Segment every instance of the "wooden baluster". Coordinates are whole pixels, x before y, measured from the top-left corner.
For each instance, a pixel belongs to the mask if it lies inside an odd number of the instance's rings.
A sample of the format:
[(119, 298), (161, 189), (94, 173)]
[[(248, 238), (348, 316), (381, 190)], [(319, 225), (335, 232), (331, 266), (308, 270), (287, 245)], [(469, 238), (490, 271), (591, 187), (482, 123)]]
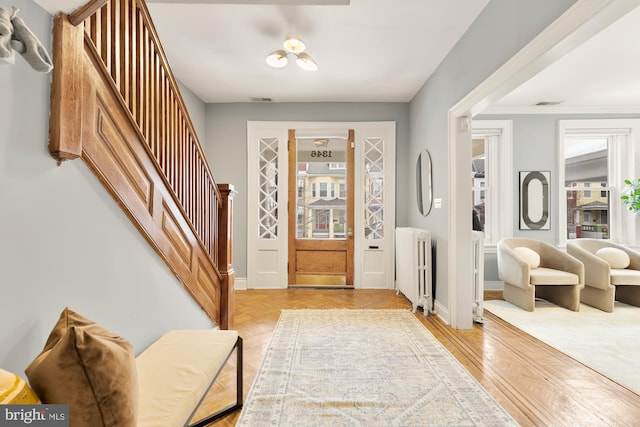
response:
[(89, 37), (89, 38), (93, 40), (91, 36), (93, 30), (92, 28), (92, 24), (94, 21), (94, 15), (91, 16), (84, 20), (83, 25), (84, 23), (84, 30)]
[(185, 167), (184, 181), (183, 185), (184, 187), (184, 191), (186, 196), (184, 201), (185, 205), (185, 209), (190, 219), (192, 218), (191, 211), (190, 203), (192, 198), (191, 195), (191, 188), (190, 184), (191, 176), (192, 150), (191, 152), (192, 145), (191, 136), (188, 127), (186, 127), (185, 140), (185, 157), (184, 161)]
[(132, 24), (129, 13), (130, 12), (129, 8), (130, 0), (122, 0), (119, 10), (120, 16), (120, 33), (119, 35), (121, 47), (119, 54), (120, 68), (119, 66), (120, 80), (120, 89), (126, 104), (129, 108), (130, 112), (132, 112), (132, 101), (130, 95), (130, 88), (129, 83), (132, 72), (130, 68), (130, 59), (132, 44), (130, 33), (132, 28)]
[[(166, 161), (165, 176), (171, 184), (172, 181), (173, 167), (173, 148), (171, 142), (166, 137), (164, 129), (165, 129), (165, 125), (166, 115), (164, 111), (165, 83), (164, 70), (160, 61), (159, 60), (158, 74), (159, 78), (157, 83), (158, 85), (158, 105), (157, 112), (159, 120), (158, 121), (158, 135), (161, 142), (166, 148)], [(158, 54), (158, 60), (161, 58)]]
[(196, 148), (196, 140), (192, 137), (190, 145), (192, 153), (191, 161), (192, 165), (192, 173), (190, 177), (191, 185), (190, 183), (191, 188), (190, 191), (192, 195), (191, 201), (190, 206), (191, 204), (192, 217), (194, 221), (194, 226), (198, 227), (197, 226), (197, 205), (198, 199), (197, 184), (197, 180), (198, 174), (197, 174), (199, 162), (200, 161), (199, 154)]
[(119, 54), (122, 48), (121, 44), (120, 33), (121, 29), (120, 0), (110, 0), (110, 7), (111, 21), (110, 34), (111, 46), (109, 53), (111, 68), (110, 70), (114, 83), (122, 95), (121, 87), (121, 71), (120, 69), (121, 63)]
[[(186, 168), (186, 162), (187, 150), (188, 138), (187, 127), (185, 122), (181, 116), (182, 129), (180, 153), (181, 159), (181, 164), (185, 166), (181, 168), (180, 188), (183, 195), (185, 194), (186, 190), (186, 177), (188, 172)], [(186, 205), (184, 197), (181, 200), (182, 205), (186, 212)]]
[[(174, 98), (172, 94), (169, 98), (169, 117), (166, 123), (169, 125), (169, 129), (168, 133), (169, 137), (173, 142), (175, 159), (173, 161), (174, 167), (173, 176), (174, 184), (174, 188), (179, 189), (180, 187), (180, 171), (182, 168), (182, 159), (180, 153), (180, 140), (176, 136), (174, 130), (175, 119)], [(167, 79), (167, 85), (169, 85), (169, 81)], [(182, 197), (178, 193), (178, 198)], [(168, 93), (173, 94), (170, 90)]]
[(153, 125), (154, 125), (153, 108), (153, 101), (154, 91), (153, 87), (154, 65), (154, 55), (151, 46), (151, 40), (148, 31), (145, 26), (145, 39), (146, 61), (147, 65), (146, 88), (147, 91), (145, 99), (146, 104), (145, 112), (146, 110), (147, 125), (146, 123), (147, 130), (146, 139), (157, 161), (160, 162), (160, 155), (158, 148), (155, 144)]
[(156, 52), (154, 43), (152, 41), (150, 45), (152, 56), (152, 108), (151, 112), (153, 120), (152, 121), (152, 131), (154, 144), (160, 154), (160, 164), (162, 171), (166, 177), (166, 163), (167, 153), (165, 152), (166, 146), (161, 141), (158, 136), (158, 123), (159, 119), (158, 114), (158, 101), (159, 59)]
[(198, 161), (196, 153), (193, 149), (194, 142), (191, 138), (190, 145), (191, 149), (190, 164), (190, 168), (191, 172), (189, 178), (189, 189), (190, 199), (189, 197), (190, 215), (191, 221), (194, 228), (196, 231), (198, 228), (196, 206), (198, 197), (197, 188), (197, 167)]
[(159, 109), (160, 87), (159, 83), (160, 81), (160, 60), (154, 43), (151, 43), (151, 46), (153, 54), (153, 82), (152, 86), (153, 90), (153, 103), (152, 107), (153, 123), (153, 135), (154, 143), (161, 154), (161, 168), (166, 177), (168, 162), (168, 147), (161, 139), (159, 135), (160, 122)]
[(164, 138), (170, 146), (172, 154), (171, 165), (171, 170), (172, 182), (176, 183), (175, 182), (177, 173), (179, 167), (175, 159), (175, 154), (177, 150), (176, 141), (170, 137), (169, 128), (169, 122), (168, 95), (170, 87), (167, 77), (163, 75), (163, 82), (162, 82), (164, 94), (163, 100), (164, 128), (163, 132)]
[(141, 59), (141, 68), (140, 72), (142, 77), (140, 87), (142, 104), (140, 106), (140, 113), (143, 122), (142, 131), (146, 142), (152, 152), (155, 159), (157, 160), (157, 154), (150, 145), (149, 105), (149, 68), (150, 70), (148, 47), (148, 36), (146, 27), (143, 25), (142, 16), (138, 10), (139, 16), (140, 33)]
[(203, 226), (202, 219), (203, 187), (203, 182), (202, 169), (203, 159), (199, 155), (198, 160), (196, 167), (196, 175), (194, 179), (197, 190), (197, 195), (194, 202), (194, 210), (198, 223), (198, 227), (199, 233), (202, 237)]
[[(164, 121), (165, 125), (165, 138), (172, 148), (172, 158), (175, 157), (176, 148), (177, 140), (173, 137), (172, 126), (173, 115), (172, 108), (172, 101), (170, 88), (168, 86), (168, 80), (165, 79), (164, 83), (165, 87), (165, 112), (166, 116)], [(175, 183), (175, 179), (177, 168), (175, 159), (172, 159), (172, 174), (171, 181)]]
[(107, 5), (101, 9), (102, 15), (102, 27), (100, 31), (101, 33), (101, 50), (99, 51), (102, 59), (109, 73), (111, 73), (111, 39), (110, 35), (111, 31), (111, 9), (108, 3)]
[(184, 139), (183, 134), (184, 129), (181, 125), (181, 122), (179, 122), (179, 131), (178, 136), (176, 139), (176, 162), (179, 166), (176, 175), (176, 182), (174, 188), (178, 195), (181, 204), (184, 209), (184, 193), (182, 185), (183, 185), (185, 171), (183, 166), (184, 158), (183, 148), (184, 144)]
[(184, 203), (184, 195), (185, 191), (184, 178), (186, 173), (185, 168), (185, 164), (186, 162), (184, 152), (185, 154), (184, 141), (184, 123), (180, 114), (180, 106), (176, 101), (176, 138), (180, 144), (180, 169), (178, 179), (180, 182), (180, 190), (182, 194), (180, 198), (180, 203)]
[(128, 7), (129, 20), (131, 27), (128, 35), (130, 40), (129, 59), (128, 58), (129, 68), (128, 76), (130, 110), (136, 124), (141, 125), (138, 116), (139, 108), (138, 83), (139, 69), (140, 65), (138, 59), (140, 58), (138, 25), (137, 15), (136, 0), (129, 0)]
[(221, 210), (223, 206), (223, 201), (219, 194), (216, 190), (215, 184), (212, 180), (210, 183), (212, 193), (214, 196), (215, 201), (214, 205), (215, 207), (210, 211), (213, 217), (212, 222), (213, 227), (211, 237), (213, 240), (212, 253), (214, 261), (218, 266), (219, 259), (220, 245), (220, 241), (224, 237), (219, 236), (220, 228), (220, 218), (222, 217)]
[(156, 121), (156, 137), (163, 148), (164, 158), (164, 169), (165, 177), (168, 176), (168, 172), (171, 166), (171, 148), (168, 142), (163, 137), (162, 129), (163, 129), (162, 93), (163, 89), (163, 75), (162, 64), (159, 53), (155, 44), (154, 44), (156, 63), (156, 107), (155, 111)]
[(92, 25), (92, 31), (91, 38), (98, 53), (101, 53), (102, 45), (101, 47), (101, 42), (102, 36), (101, 38), (102, 24), (102, 13), (100, 9), (93, 17), (94, 25)]
[(154, 52), (154, 115), (155, 119), (154, 124), (154, 131), (156, 142), (161, 148), (163, 163), (163, 170), (166, 176), (169, 166), (169, 155), (170, 157), (169, 147), (160, 135), (161, 123), (161, 117), (160, 112), (161, 106), (160, 102), (161, 96), (161, 64), (155, 44), (153, 44)]
[(203, 210), (202, 214), (203, 220), (203, 238), (206, 242), (207, 251), (210, 252), (210, 243), (209, 232), (210, 226), (208, 213), (211, 208), (210, 194), (208, 190), (207, 179), (207, 172), (206, 167), (207, 166), (203, 165), (202, 180), (203, 178), (203, 199), (204, 197), (203, 206)]

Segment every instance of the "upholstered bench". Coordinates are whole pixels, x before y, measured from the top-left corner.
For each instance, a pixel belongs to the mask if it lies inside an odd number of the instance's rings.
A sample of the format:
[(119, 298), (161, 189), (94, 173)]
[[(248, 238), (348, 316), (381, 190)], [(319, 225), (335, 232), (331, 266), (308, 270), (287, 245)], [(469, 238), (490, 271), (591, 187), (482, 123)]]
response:
[(138, 380), (138, 427), (170, 427), (187, 426), (212, 384), (235, 349), (237, 350), (237, 394), (235, 403), (197, 422), (193, 426), (204, 426), (234, 410), (241, 408), (243, 395), (242, 386), (242, 339), (236, 331), (220, 330), (174, 330), (165, 334), (137, 356), (135, 360)]

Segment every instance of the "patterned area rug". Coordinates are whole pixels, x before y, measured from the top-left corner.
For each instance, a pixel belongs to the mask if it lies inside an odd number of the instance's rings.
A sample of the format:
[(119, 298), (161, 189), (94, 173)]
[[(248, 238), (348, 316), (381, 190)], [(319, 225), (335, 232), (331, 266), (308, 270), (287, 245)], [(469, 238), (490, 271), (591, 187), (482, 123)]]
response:
[(265, 358), (242, 410), (237, 426), (517, 426), (517, 424), (464, 368), (408, 310), (283, 310), (266, 353)]

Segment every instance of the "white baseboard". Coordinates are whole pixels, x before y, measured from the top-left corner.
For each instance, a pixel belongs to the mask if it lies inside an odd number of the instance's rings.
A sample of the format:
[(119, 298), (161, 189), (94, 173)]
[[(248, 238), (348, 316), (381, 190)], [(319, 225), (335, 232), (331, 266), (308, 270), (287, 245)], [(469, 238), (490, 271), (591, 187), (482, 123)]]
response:
[(247, 290), (247, 278), (243, 277), (244, 278), (240, 278), (236, 277), (235, 280), (234, 284), (234, 288), (236, 291), (239, 290)]
[(437, 300), (435, 300), (434, 303), (435, 315), (439, 316), (445, 323), (445, 324), (450, 325), (450, 317), (449, 312), (447, 307), (443, 305)]
[(485, 281), (484, 285), (484, 289), (487, 290), (504, 290), (504, 282), (502, 281)]

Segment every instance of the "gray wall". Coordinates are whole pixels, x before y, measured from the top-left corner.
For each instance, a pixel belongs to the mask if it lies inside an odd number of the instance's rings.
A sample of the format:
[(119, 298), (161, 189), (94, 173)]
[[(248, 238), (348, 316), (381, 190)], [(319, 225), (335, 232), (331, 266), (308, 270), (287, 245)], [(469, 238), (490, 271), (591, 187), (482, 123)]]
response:
[[(230, 103), (228, 104), (207, 104), (207, 141), (205, 150), (217, 183), (232, 183), (239, 192), (234, 201), (234, 267), (237, 277), (247, 277), (247, 234), (247, 121), (354, 121), (396, 121), (396, 159), (397, 169), (401, 169), (408, 163), (409, 120), (407, 103)], [(406, 190), (410, 177), (406, 175), (399, 175), (396, 184), (397, 207), (396, 220), (398, 224), (406, 223), (409, 206), (415, 206), (415, 201)]]
[[(419, 151), (426, 148), (430, 151), (434, 164), (433, 171), (434, 197), (442, 198), (443, 204), (442, 209), (434, 209), (428, 217), (421, 217), (412, 204), (409, 214), (409, 225), (429, 229), (437, 242), (437, 279), (436, 300), (448, 306), (448, 255), (449, 199), (453, 197), (471, 197), (471, 193), (460, 195), (447, 195), (448, 177), (447, 113), (449, 109), (509, 59), (576, 1), (574, 0), (491, 0), (480, 15), (411, 102), (410, 107), (411, 134), (409, 152), (410, 159), (415, 159)], [(415, 193), (415, 183), (409, 178), (409, 194)], [(399, 173), (413, 174), (412, 168), (399, 169)]]
[(206, 140), (206, 104), (199, 98), (187, 87), (178, 81), (178, 86), (190, 117), (195, 129), (198, 138), (202, 145), (204, 145)]
[[(52, 75), (36, 73), (21, 57), (17, 56), (15, 65), (0, 65), (0, 310), (5, 320), (0, 331), (0, 367), (19, 374), (42, 349), (50, 331), (65, 305), (96, 321), (132, 342), (137, 352), (168, 329), (211, 327), (211, 323), (153, 251), (113, 200), (79, 159), (58, 167), (47, 151), (50, 79)], [(52, 19), (46, 12), (29, 0), (14, 0), (13, 4), (20, 9), (19, 14), (50, 51)]]
[[(559, 196), (557, 184), (558, 174), (558, 160), (557, 156), (558, 142), (558, 124), (559, 120), (591, 119), (638, 118), (640, 116), (631, 114), (626, 115), (616, 114), (597, 115), (591, 114), (546, 114), (542, 115), (478, 115), (473, 119), (484, 120), (512, 120), (513, 126), (513, 183), (519, 182), (519, 171), (536, 170), (551, 171), (551, 204), (550, 208), (551, 228), (547, 230), (519, 230), (519, 190), (518, 185), (514, 185), (513, 202), (513, 223), (512, 236), (534, 238), (553, 244), (557, 244), (559, 211), (557, 201)], [(496, 254), (485, 254), (485, 279), (491, 281), (498, 281)]]

